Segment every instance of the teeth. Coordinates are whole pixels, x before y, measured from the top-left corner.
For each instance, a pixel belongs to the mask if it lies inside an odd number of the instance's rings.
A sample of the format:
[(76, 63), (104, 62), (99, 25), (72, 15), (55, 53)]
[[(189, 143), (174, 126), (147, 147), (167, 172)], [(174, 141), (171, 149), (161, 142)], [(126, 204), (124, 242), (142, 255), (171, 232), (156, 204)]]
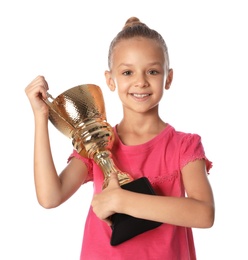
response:
[(133, 96), (139, 98), (143, 98), (149, 96), (149, 94), (133, 94)]

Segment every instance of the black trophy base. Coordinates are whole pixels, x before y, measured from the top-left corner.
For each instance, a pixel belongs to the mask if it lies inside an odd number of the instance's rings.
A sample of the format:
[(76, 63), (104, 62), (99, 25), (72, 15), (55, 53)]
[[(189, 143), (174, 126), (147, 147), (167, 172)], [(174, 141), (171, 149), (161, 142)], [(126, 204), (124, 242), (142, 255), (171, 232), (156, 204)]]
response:
[[(155, 228), (160, 226), (162, 223), (154, 221), (147, 220), (133, 217), (125, 214), (116, 213), (111, 216), (112, 226), (112, 233), (110, 243), (113, 247), (121, 243), (147, 231)], [(146, 177), (143, 177), (121, 186), (123, 189), (131, 191), (145, 194), (156, 195), (149, 181)]]

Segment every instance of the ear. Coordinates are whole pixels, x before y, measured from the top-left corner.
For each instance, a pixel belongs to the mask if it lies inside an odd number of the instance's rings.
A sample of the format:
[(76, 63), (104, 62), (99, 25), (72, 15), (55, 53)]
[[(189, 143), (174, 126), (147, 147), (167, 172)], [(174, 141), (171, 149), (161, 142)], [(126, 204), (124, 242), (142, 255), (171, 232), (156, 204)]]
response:
[(173, 69), (169, 69), (168, 74), (165, 85), (165, 89), (168, 90), (170, 88), (173, 78)]
[(105, 71), (105, 77), (106, 83), (111, 91), (115, 91), (115, 87), (116, 88), (114, 80), (112, 79), (111, 72), (109, 71)]

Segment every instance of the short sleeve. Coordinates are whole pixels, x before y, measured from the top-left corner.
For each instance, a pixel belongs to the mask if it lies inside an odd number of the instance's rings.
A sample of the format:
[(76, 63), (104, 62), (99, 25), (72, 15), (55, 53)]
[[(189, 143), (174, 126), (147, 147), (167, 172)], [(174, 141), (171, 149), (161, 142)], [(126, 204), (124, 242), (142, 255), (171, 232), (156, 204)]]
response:
[(203, 145), (200, 136), (196, 134), (187, 134), (182, 140), (181, 148), (180, 153), (180, 169), (181, 169), (187, 164), (198, 159), (203, 159), (206, 161), (206, 165), (207, 173), (209, 173), (209, 172), (212, 167), (212, 162), (206, 157)]
[(92, 160), (88, 158), (86, 158), (82, 156), (75, 150), (73, 150), (73, 151), (69, 157), (67, 161), (68, 164), (72, 158), (76, 158), (80, 160), (85, 163), (88, 170), (88, 175), (84, 183), (88, 182), (93, 180), (93, 171)]

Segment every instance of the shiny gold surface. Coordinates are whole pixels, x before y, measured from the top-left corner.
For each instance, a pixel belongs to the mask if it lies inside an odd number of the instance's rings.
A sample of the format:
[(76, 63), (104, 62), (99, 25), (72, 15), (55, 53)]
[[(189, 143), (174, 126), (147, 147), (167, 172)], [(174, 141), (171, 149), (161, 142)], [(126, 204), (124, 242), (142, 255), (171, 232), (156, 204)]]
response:
[(112, 159), (112, 155), (110, 151), (113, 145), (114, 139), (114, 133), (112, 128), (106, 120), (106, 117), (104, 101), (101, 89), (97, 85), (89, 84), (83, 84), (69, 89), (58, 96), (59, 97), (53, 98), (48, 92), (48, 99), (44, 100), (49, 107), (49, 119), (54, 126), (62, 133), (69, 138), (72, 139), (72, 143), (77, 152), (84, 156), (92, 159), (99, 165), (103, 172), (104, 178), (103, 188), (107, 187), (109, 177), (112, 172), (117, 172), (120, 185), (127, 183), (134, 179), (127, 173), (121, 172), (115, 165)]

